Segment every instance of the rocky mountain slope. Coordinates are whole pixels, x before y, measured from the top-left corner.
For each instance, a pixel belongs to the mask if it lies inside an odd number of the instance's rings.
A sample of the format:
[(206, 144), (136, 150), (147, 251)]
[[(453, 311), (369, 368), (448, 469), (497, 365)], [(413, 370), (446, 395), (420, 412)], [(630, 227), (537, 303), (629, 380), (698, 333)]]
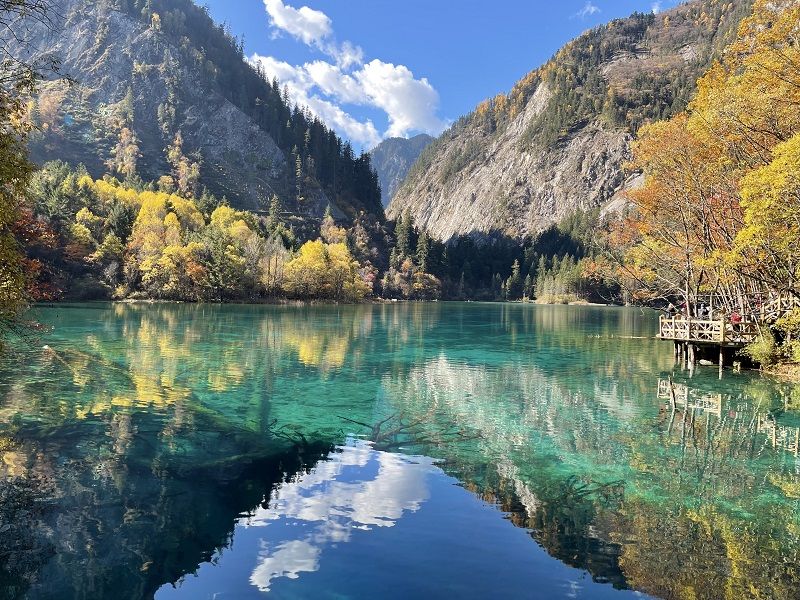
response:
[(420, 134), (411, 138), (389, 138), (383, 141), (370, 151), (373, 166), (377, 172), (382, 193), (382, 199), (384, 207), (388, 205), (411, 168), (423, 150), (435, 139), (427, 134)]
[(189, 0), (55, 0), (57, 15), (52, 31), (38, 25), (31, 37), (38, 56), (56, 56), (62, 63), (61, 71), (75, 80), (72, 85), (62, 80), (46, 81), (31, 106), (31, 118), (37, 129), (31, 137), (31, 155), (38, 162), (55, 159), (84, 164), (94, 178), (110, 172), (121, 179), (134, 176), (150, 182), (171, 174), (178, 186), (184, 184), (198, 193), (205, 187), (219, 197), (225, 196), (236, 208), (265, 209), (273, 195), (279, 196), (285, 209), (298, 214), (321, 215), (329, 203), (337, 215), (354, 215), (361, 210), (382, 216), (378, 186), (368, 158), (356, 157), (349, 145), (307, 112), (291, 107), (278, 82), (267, 81), (245, 60), (241, 45), (224, 27), (214, 24), (205, 10)]
[(740, 20), (749, 12), (750, 0), (696, 0), (659, 14), (637, 14), (591, 30), (563, 47), (547, 64), (525, 76), (508, 94), (500, 94), (480, 104), (475, 111), (459, 120), (423, 152), (388, 207), (388, 217), (395, 218), (407, 211), (432, 235), (444, 241), (460, 234), (500, 234), (516, 238), (532, 235), (576, 210), (603, 206), (636, 182), (636, 175), (625, 175), (624, 166), (630, 157), (630, 144), (637, 129), (646, 122), (666, 118), (684, 109), (700, 76), (731, 39)]

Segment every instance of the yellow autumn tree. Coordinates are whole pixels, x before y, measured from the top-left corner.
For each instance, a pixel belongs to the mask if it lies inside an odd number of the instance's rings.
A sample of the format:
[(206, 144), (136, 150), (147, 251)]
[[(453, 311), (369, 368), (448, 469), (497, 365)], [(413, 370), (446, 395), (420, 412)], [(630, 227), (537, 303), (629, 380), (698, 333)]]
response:
[(135, 175), (138, 158), (141, 156), (139, 149), (137, 136), (133, 130), (128, 127), (123, 127), (120, 131), (117, 144), (112, 150), (113, 158), (106, 163), (112, 170), (127, 178)]
[(779, 292), (790, 292), (800, 290), (800, 133), (774, 148), (772, 162), (752, 171), (744, 177), (741, 184), (742, 204), (744, 211), (744, 226), (737, 235), (731, 259), (736, 268)]
[[(28, 64), (18, 58), (13, 60), (5, 51), (7, 47), (3, 44), (3, 57), (0, 61), (0, 154), (0, 343), (6, 331), (16, 329), (28, 301), (24, 260), (14, 229), (17, 221), (20, 217), (23, 194), (34, 166), (28, 159), (26, 136), (31, 126), (27, 118), (27, 101), (35, 91), (41, 79), (36, 64)], [(24, 32), (18, 30), (21, 16), (28, 16), (36, 20), (37, 13), (31, 10), (30, 2), (23, 0), (0, 5), (0, 26), (8, 30), (20, 48), (19, 56), (26, 56), (30, 41)]]
[(797, 168), (792, 140), (800, 131), (800, 1), (755, 0), (752, 14), (740, 26), (738, 37), (725, 54), (723, 61), (714, 65), (698, 82), (697, 92), (686, 113), (643, 129), (634, 148), (634, 168), (644, 172), (645, 186), (631, 194), (634, 205), (633, 215), (615, 231), (615, 239), (624, 256), (621, 268), (640, 297), (681, 296), (690, 304), (700, 292), (713, 292), (728, 298), (742, 298), (752, 291), (796, 289), (797, 281), (786, 253), (794, 249), (792, 222), (791, 183)]
[[(193, 202), (176, 195), (146, 191), (139, 194), (140, 208), (128, 244), (128, 260), (126, 266), (126, 273), (129, 287), (134, 287), (140, 278), (144, 282), (155, 282), (161, 279), (149, 277), (150, 271), (156, 268), (166, 248), (180, 246), (184, 243), (186, 234), (201, 229), (205, 223), (202, 215)], [(158, 296), (156, 286), (150, 285), (150, 291)]]
[(207, 277), (208, 273), (201, 259), (203, 248), (198, 242), (191, 242), (186, 245), (168, 245), (157, 259), (143, 276), (143, 284), (147, 289), (154, 290), (156, 297), (171, 299), (201, 300), (207, 297), (209, 284)]
[(336, 301), (345, 301), (349, 302), (362, 300), (370, 289), (359, 274), (359, 264), (353, 257), (344, 243), (326, 244), (320, 240), (306, 242), (300, 249), (298, 255), (287, 263), (284, 272), (284, 289), (289, 295), (300, 298), (324, 298)]
[(635, 287), (634, 296), (641, 300), (648, 300), (658, 297), (681, 297), (689, 306), (693, 305), (698, 294), (714, 290), (727, 283), (727, 274), (721, 263), (720, 250), (729, 247), (739, 226), (740, 214), (736, 192), (736, 183), (715, 167), (717, 147), (691, 131), (690, 118), (684, 114), (670, 121), (657, 123), (643, 128), (639, 141), (634, 144), (635, 166), (646, 174), (645, 185), (629, 194), (635, 209), (633, 215), (618, 225), (612, 239), (626, 251), (623, 272)]
[(191, 161), (183, 152), (183, 137), (179, 130), (171, 145), (166, 149), (167, 159), (172, 166), (173, 170), (173, 179), (179, 193), (187, 197), (191, 196), (196, 192), (200, 176), (200, 163)]

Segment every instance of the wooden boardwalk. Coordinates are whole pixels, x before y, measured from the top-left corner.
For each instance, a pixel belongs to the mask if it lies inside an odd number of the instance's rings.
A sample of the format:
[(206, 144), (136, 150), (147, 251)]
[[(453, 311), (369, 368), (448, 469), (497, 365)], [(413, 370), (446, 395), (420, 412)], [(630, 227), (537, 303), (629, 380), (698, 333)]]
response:
[(659, 335), (661, 339), (699, 344), (722, 345), (732, 347), (740, 347), (757, 340), (760, 325), (770, 325), (789, 312), (795, 309), (800, 309), (800, 298), (793, 296), (779, 296), (748, 311), (741, 311), (738, 322), (733, 322), (729, 315), (714, 319), (706, 319), (687, 317), (681, 314), (673, 316), (660, 316)]
[(658, 338), (674, 342), (676, 356), (686, 358), (693, 367), (698, 352), (704, 350), (706, 354), (710, 347), (718, 347), (720, 370), (725, 360), (725, 351), (741, 349), (757, 340), (762, 327), (770, 325), (789, 312), (800, 308), (800, 298), (793, 296), (784, 296), (775, 298), (765, 303), (758, 303), (756, 307), (746, 311), (741, 311), (736, 319), (721, 312), (720, 317), (713, 319), (692, 318), (681, 314), (673, 316), (660, 316)]
[(708, 320), (680, 317), (666, 317), (662, 315), (659, 321), (659, 338), (669, 340), (738, 348), (753, 342), (758, 338), (758, 324), (753, 321), (742, 321), (736, 324), (723, 320)]

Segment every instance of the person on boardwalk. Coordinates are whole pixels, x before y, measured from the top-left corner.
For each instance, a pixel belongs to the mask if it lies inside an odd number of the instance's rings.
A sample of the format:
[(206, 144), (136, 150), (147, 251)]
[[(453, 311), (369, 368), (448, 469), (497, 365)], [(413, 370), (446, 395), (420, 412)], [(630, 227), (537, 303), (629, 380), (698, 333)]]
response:
[(735, 310), (730, 314), (730, 320), (732, 327), (733, 333), (739, 333), (742, 320), (740, 313)]

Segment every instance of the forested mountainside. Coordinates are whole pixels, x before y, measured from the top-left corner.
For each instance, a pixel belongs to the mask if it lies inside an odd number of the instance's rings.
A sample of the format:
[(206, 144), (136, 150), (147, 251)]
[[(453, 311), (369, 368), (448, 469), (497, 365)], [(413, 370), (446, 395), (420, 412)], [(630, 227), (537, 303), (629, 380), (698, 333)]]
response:
[(749, 13), (751, 0), (697, 0), (659, 14), (637, 14), (591, 30), (565, 46), (544, 66), (528, 74), (507, 94), (498, 95), (481, 103), (473, 112), (459, 120), (422, 153), (387, 209), (391, 219), (406, 212), (433, 237), (444, 240), (463, 234), (501, 234), (515, 238), (531, 236), (578, 210), (587, 210), (604, 204), (637, 182), (635, 176), (627, 176), (623, 167), (630, 159), (630, 143), (641, 124), (675, 115), (684, 109), (694, 92), (696, 81), (734, 37), (739, 21)]
[[(357, 157), (318, 121), (299, 110), (289, 109), (278, 84), (264, 81), (244, 60), (235, 40), (187, 0), (120, 3), (66, 1), (62, 32), (104, 10), (94, 25), (124, 23), (145, 40), (118, 57), (105, 52), (90, 65), (94, 41), (65, 58), (65, 68), (80, 63), (96, 87), (50, 81), (31, 106), (18, 102), (8, 121), (12, 127), (30, 117), (39, 128), (30, 134), (34, 145), (66, 159), (48, 162), (32, 175), (19, 145), (19, 167), (0, 166), (19, 173), (16, 185), (21, 201), (4, 214), (25, 256), (17, 262), (16, 281), (30, 300), (106, 297), (228, 301), (284, 299), (357, 301), (369, 296), (417, 299), (533, 299), (542, 302), (630, 300), (632, 286), (616, 267), (624, 262), (618, 248), (627, 242), (603, 217), (598, 205), (623, 187), (623, 163), (629, 159), (629, 141), (642, 125), (679, 111), (698, 87), (694, 75), (728, 40), (747, 4), (701, 0), (661, 15), (636, 15), (585, 34), (511, 91), (482, 105), (423, 152), (390, 208), (397, 221), (383, 222), (377, 178), (368, 155)], [(204, 184), (210, 157), (219, 156), (246, 180), (249, 174), (233, 137), (217, 142), (230, 149), (221, 154), (191, 150), (190, 143), (219, 116), (208, 112), (215, 100), (286, 164), (271, 180), (272, 194), (256, 196), (262, 214), (237, 209), (237, 198), (213, 194)], [(199, 47), (208, 59), (202, 68), (209, 95), (187, 99), (194, 89), (174, 88), (166, 65), (183, 63), (172, 58), (154, 67), (153, 79), (121, 85), (113, 65), (124, 64), (149, 44), (173, 57), (168, 30), (197, 31), (184, 15), (193, 15), (208, 27), (208, 40), (220, 40), (228, 66), (210, 43), (185, 41), (181, 48)], [(421, 212), (432, 204), (401, 205), (410, 189), (428, 183), (432, 192), (455, 200), (434, 205), (438, 212)], [(115, 104), (98, 104), (97, 113), (87, 117), (74, 111), (79, 99), (120, 92), (125, 92)], [(138, 96), (141, 85), (158, 94), (160, 78), (170, 92), (160, 101)], [(156, 129), (152, 152), (145, 150), (148, 117)], [(465, 200), (460, 194), (471, 185), (488, 191)], [(331, 199), (331, 214), (310, 219), (327, 199)], [(506, 234), (484, 245), (475, 232)], [(237, 106), (253, 96), (252, 117)], [(186, 13), (160, 10), (178, 3), (189, 7)], [(744, 53), (741, 43), (725, 55), (726, 60)], [(177, 67), (180, 75), (197, 74), (199, 67)], [(516, 208), (507, 198), (526, 189)], [(69, 145), (87, 152), (79, 161)], [(318, 139), (328, 140), (331, 150), (327, 155)], [(767, 0), (759, 0), (762, 10), (773, 10)], [(247, 90), (266, 90), (265, 100)], [(779, 42), (796, 34), (777, 32)], [(707, 89), (716, 69), (702, 80)], [(56, 41), (69, 49), (81, 43)], [(156, 115), (140, 116), (147, 105)], [(148, 24), (138, 18), (150, 10)], [(714, 186), (708, 198), (719, 200)], [(494, 218), (501, 207), (505, 221)]]
[(388, 205), (411, 168), (423, 150), (435, 139), (427, 134), (420, 134), (410, 138), (389, 138), (383, 141), (370, 151), (373, 165), (377, 173), (382, 193), (382, 199), (384, 207)]
[(30, 117), (36, 129), (29, 139), (31, 156), (38, 163), (59, 158), (73, 165), (82, 164), (94, 178), (110, 173), (121, 179), (159, 182), (162, 188), (173, 188), (181, 194), (200, 193), (204, 187), (218, 197), (226, 197), (235, 208), (266, 210), (273, 195), (278, 197), (285, 210), (295, 214), (321, 216), (330, 203), (334, 215), (354, 217), (360, 210), (383, 218), (378, 183), (368, 155), (356, 156), (351, 146), (304, 109), (293, 107), (277, 81), (268, 81), (244, 59), (242, 44), (224, 27), (213, 23), (206, 10), (187, 0), (57, 0), (53, 29), (37, 22), (30, 44), (39, 58), (48, 54), (62, 61), (61, 72), (75, 80), (72, 84), (58, 78), (43, 84), (30, 107)]

